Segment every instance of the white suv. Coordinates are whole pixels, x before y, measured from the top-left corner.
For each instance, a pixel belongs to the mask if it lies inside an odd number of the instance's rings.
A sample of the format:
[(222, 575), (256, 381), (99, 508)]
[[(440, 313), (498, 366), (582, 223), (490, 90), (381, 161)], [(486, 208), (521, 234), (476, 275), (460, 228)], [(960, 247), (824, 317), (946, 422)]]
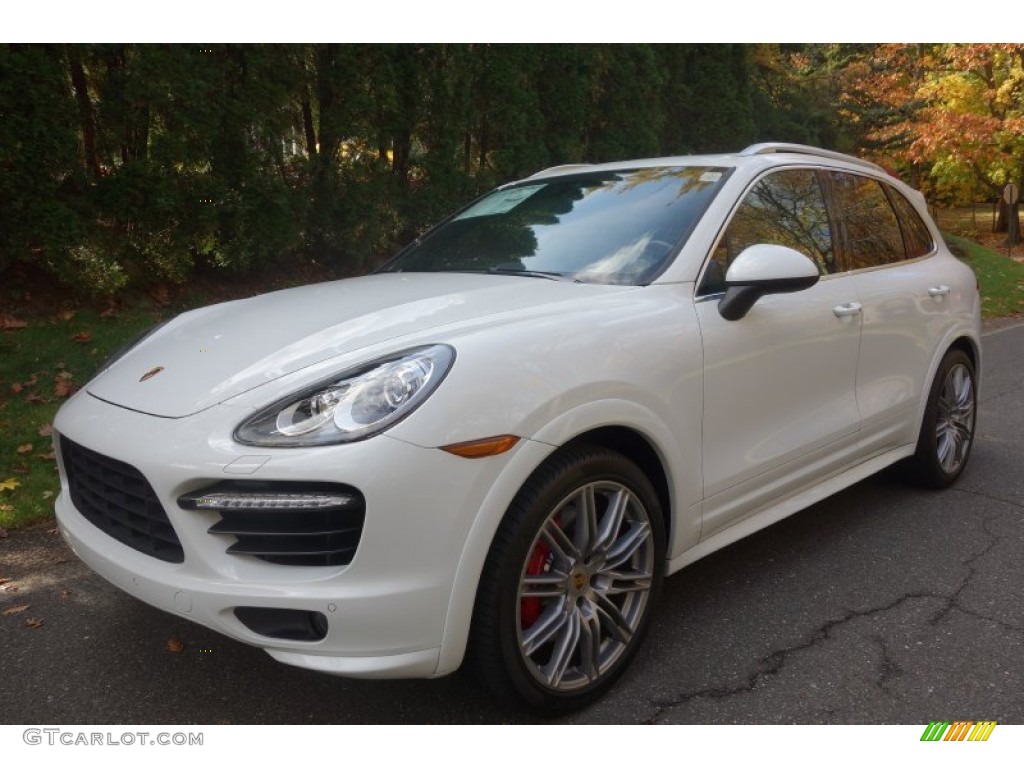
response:
[(157, 328), (114, 359), (60, 411), (54, 426), (63, 484), (56, 506), (62, 532), (79, 556), (104, 577), (141, 600), (263, 649), (282, 662), (334, 674), (364, 677), (433, 677), (449, 674), (468, 657), (497, 695), (537, 710), (561, 711), (587, 704), (611, 685), (637, 650), (665, 575), (903, 459), (907, 474), (935, 487), (953, 482), (966, 465), (974, 434), (980, 349), (979, 299), (974, 274), (948, 252), (919, 194), (868, 162), (808, 147), (764, 143), (733, 154), (554, 168), (498, 189), (451, 216), (371, 276), (292, 289), (188, 312)]

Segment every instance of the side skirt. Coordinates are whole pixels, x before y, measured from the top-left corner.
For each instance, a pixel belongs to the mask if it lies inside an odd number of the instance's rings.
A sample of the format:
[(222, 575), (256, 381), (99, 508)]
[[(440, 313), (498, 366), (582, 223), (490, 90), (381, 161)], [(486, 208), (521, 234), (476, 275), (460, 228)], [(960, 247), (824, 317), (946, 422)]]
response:
[(812, 486), (799, 491), (719, 532), (669, 561), (666, 567), (666, 574), (671, 574), (712, 553), (798, 512), (878, 472), (888, 466), (915, 453), (915, 446), (911, 444), (888, 451)]

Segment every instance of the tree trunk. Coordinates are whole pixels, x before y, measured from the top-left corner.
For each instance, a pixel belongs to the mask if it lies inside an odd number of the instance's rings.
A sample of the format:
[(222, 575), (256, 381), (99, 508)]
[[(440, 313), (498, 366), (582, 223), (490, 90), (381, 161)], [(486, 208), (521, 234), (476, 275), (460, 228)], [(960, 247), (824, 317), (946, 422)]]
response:
[(304, 90), (301, 104), (303, 125), (307, 154), (311, 158), (317, 154), (317, 149), (316, 136), (313, 119), (308, 85)]
[(93, 107), (88, 94), (88, 87), (85, 73), (77, 45), (66, 45), (70, 75), (79, 111), (79, 120), (83, 146), (85, 167), (95, 179), (101, 174), (97, 148), (97, 138), (95, 117)]

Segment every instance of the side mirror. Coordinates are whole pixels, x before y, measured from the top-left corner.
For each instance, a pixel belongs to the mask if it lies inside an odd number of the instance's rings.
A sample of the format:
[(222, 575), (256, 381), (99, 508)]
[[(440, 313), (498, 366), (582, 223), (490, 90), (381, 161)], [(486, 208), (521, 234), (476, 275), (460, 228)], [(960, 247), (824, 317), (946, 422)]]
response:
[(819, 270), (813, 261), (800, 252), (785, 246), (770, 244), (757, 244), (749, 247), (739, 254), (729, 267), (725, 278), (726, 292), (718, 305), (719, 314), (725, 319), (730, 321), (742, 319), (762, 296), (771, 294), (795, 292), (807, 289), (816, 284), (820, 276)]

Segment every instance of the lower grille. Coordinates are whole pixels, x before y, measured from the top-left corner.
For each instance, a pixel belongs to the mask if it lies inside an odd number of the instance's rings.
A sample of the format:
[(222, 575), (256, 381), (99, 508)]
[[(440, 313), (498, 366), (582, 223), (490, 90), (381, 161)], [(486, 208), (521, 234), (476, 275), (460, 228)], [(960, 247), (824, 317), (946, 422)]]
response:
[(184, 554), (179, 540), (167, 516), (154, 491), (140, 471), (128, 464), (102, 455), (61, 436), (60, 441), (62, 458), (69, 485), (71, 500), (78, 511), (95, 526), (113, 538), (140, 552), (167, 562), (180, 563), (184, 561)]
[(365, 499), (357, 489), (339, 484), (238, 481), (221, 483), (181, 497), (178, 504), (184, 508), (217, 511), (222, 518), (208, 529), (208, 533), (233, 535), (236, 540), (227, 549), (228, 554), (249, 555), (276, 564), (298, 566), (336, 566), (350, 564), (360, 540), (365, 518)]

